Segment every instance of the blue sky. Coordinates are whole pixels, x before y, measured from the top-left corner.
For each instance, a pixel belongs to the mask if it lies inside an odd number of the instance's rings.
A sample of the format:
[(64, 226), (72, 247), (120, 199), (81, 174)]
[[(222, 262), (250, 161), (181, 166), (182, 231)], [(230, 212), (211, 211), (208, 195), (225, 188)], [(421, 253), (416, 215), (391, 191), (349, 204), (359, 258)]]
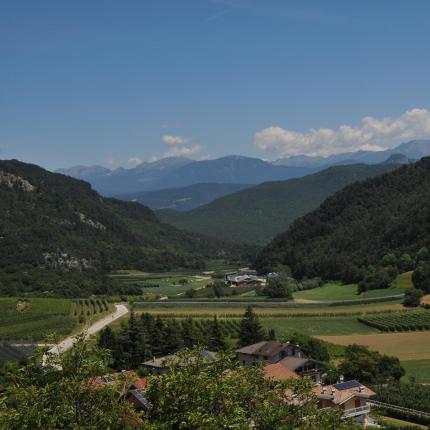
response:
[(282, 0), (178, 0), (112, 1), (108, 0), (38, 1), (3, 0), (0, 6), (0, 158), (20, 158), (50, 168), (65, 167), (77, 164), (132, 165), (137, 162), (167, 155), (187, 154), (195, 158), (240, 154), (272, 159), (302, 153), (320, 155), (347, 150), (386, 148), (409, 138), (430, 137), (430, 38), (428, 30), (430, 2), (426, 0), (294, 1)]

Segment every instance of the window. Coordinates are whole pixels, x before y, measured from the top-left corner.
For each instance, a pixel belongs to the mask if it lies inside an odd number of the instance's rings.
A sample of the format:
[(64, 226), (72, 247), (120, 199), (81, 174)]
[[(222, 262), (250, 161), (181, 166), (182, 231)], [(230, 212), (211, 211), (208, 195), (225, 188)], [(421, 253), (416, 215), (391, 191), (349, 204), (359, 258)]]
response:
[(358, 398), (356, 398), (355, 401), (355, 408), (357, 408), (361, 407), (361, 400)]

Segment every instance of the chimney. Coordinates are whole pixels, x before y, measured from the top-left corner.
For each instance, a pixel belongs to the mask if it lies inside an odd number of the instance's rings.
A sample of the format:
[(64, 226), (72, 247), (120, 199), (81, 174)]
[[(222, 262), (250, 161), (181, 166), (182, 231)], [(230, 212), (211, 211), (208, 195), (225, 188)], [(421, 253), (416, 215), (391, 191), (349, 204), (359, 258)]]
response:
[(343, 383), (344, 381), (344, 376), (342, 375), (340, 375), (339, 378), (340, 383)]
[(365, 388), (363, 385), (360, 385), (359, 390), (359, 392), (363, 392)]

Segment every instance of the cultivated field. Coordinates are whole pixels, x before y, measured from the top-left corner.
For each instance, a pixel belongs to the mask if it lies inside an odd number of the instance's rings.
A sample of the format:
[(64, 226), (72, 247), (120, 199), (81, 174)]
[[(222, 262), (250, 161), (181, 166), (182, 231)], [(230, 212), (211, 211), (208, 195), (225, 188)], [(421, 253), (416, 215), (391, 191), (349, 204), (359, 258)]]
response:
[(384, 314), (368, 315), (360, 317), (359, 321), (369, 326), (385, 332), (419, 331), (420, 330), (430, 330), (430, 310), (418, 309), (417, 310), (408, 312)]
[[(364, 315), (369, 313), (401, 311), (405, 309), (399, 301), (383, 303), (373, 303), (343, 306), (334, 306), (302, 307), (298, 308), (284, 307), (280, 304), (275, 303), (276, 307), (260, 307), (257, 302), (251, 304), (255, 313), (261, 317), (281, 317), (320, 316), (324, 317), (341, 316), (355, 316)], [(167, 317), (171, 316), (180, 317), (192, 316), (201, 317), (211, 317), (215, 315), (221, 318), (226, 318), (231, 317), (235, 318), (243, 316), (246, 306), (245, 305), (233, 306), (230, 302), (219, 302), (197, 303), (193, 304), (177, 302), (164, 304), (147, 302), (143, 303), (134, 303), (134, 309), (138, 312), (147, 312)]]
[(72, 312), (72, 301), (67, 299), (37, 298), (22, 300), (15, 298), (0, 298), (0, 339), (31, 339), (38, 340), (54, 332), (58, 334), (63, 335), (70, 333), (75, 325), (76, 321), (71, 314)]
[(394, 296), (403, 293), (404, 288), (393, 287), (380, 290), (374, 290), (359, 294), (357, 292), (357, 285), (353, 284), (343, 285), (339, 283), (326, 283), (323, 287), (309, 290), (295, 292), (293, 296), (295, 300), (327, 301), (363, 299), (381, 297)]
[(337, 344), (343, 345), (347, 345), (355, 343), (368, 346), (370, 349), (378, 351), (385, 354), (396, 356), (402, 361), (417, 360), (430, 360), (430, 331), (423, 331), (421, 332), (393, 333), (386, 333), (342, 336), (318, 336), (320, 339)]
[(63, 336), (81, 328), (86, 324), (98, 318), (110, 310), (110, 306), (105, 300), (97, 299), (84, 299), (76, 300), (49, 298), (36, 298), (22, 299), (9, 297), (7, 298), (0, 298), (0, 339), (17, 341), (22, 340), (40, 340), (53, 333)]

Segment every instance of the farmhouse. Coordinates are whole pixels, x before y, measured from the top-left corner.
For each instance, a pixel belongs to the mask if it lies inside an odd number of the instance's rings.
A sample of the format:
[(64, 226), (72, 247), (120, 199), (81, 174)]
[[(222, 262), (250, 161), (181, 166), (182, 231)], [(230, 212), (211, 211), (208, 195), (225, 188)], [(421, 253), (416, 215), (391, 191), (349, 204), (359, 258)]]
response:
[[(146, 361), (141, 365), (146, 369), (153, 375), (160, 375), (166, 373), (172, 364), (186, 365), (186, 363), (181, 362), (179, 357), (174, 354), (158, 358), (154, 357), (152, 360)], [(200, 356), (204, 358), (209, 363), (210, 363), (216, 360), (216, 353), (211, 351), (201, 351)]]
[(242, 286), (246, 286), (250, 284), (262, 284), (262, 285), (266, 283), (266, 279), (264, 277), (260, 277), (256, 275), (251, 274), (253, 275), (247, 274), (239, 275), (235, 273), (236, 274), (230, 274), (226, 275), (226, 279), (230, 286), (235, 286), (239, 287)]
[(299, 345), (288, 342), (284, 343), (273, 341), (263, 341), (255, 344), (246, 346), (236, 350), (238, 360), (244, 365), (248, 366), (266, 362), (267, 363), (276, 363), (287, 357), (294, 357), (303, 358), (304, 355)]
[(372, 424), (372, 420), (369, 416), (371, 408), (368, 402), (371, 396), (376, 395), (373, 391), (361, 384), (355, 380), (341, 382), (336, 384), (323, 386), (319, 385), (313, 390), (318, 399), (319, 408), (323, 409), (334, 408), (342, 411), (345, 418), (352, 418), (366, 426), (367, 425)]
[(132, 371), (123, 371), (94, 378), (91, 384), (95, 387), (102, 385), (117, 385), (120, 392), (120, 396), (125, 398), (130, 401), (136, 410), (146, 410), (150, 409), (151, 405), (146, 399), (144, 391), (147, 385), (147, 380), (138, 376), (136, 372)]
[[(244, 365), (248, 366), (255, 365), (260, 363), (279, 364), (294, 374), (302, 376), (309, 376), (315, 378), (318, 382), (321, 378), (320, 373), (324, 368), (324, 365), (318, 361), (306, 358), (302, 350), (298, 344), (288, 342), (284, 343), (273, 341), (264, 341), (241, 348), (236, 351), (238, 360)], [(278, 365), (277, 369), (281, 369)]]

